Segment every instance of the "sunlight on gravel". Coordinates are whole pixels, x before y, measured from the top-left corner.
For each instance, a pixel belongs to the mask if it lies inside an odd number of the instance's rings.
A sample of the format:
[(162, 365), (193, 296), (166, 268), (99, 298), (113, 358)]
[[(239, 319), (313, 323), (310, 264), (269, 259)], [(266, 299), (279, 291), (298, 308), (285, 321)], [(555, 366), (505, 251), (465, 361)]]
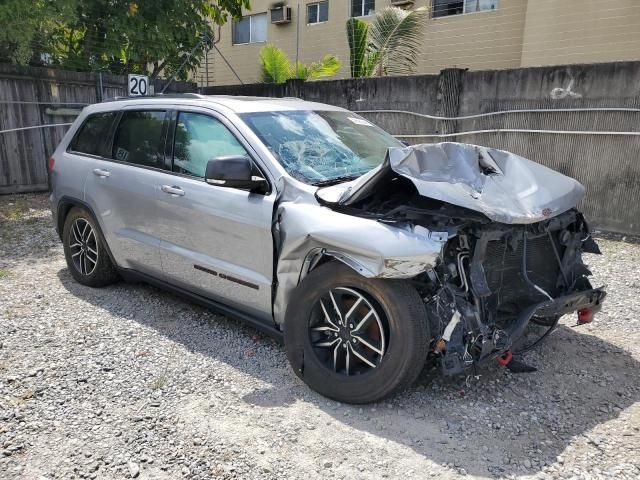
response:
[(358, 407), (331, 402), (308, 389), (291, 371), (282, 348), (256, 331), (148, 286), (121, 284), (95, 290), (75, 283), (67, 272), (61, 245), (52, 226), (46, 195), (0, 196), (0, 479), (48, 479), (305, 478), (399, 478), (640, 479), (640, 314), (639, 245), (599, 239), (603, 255), (586, 258), (594, 273), (594, 285), (606, 284), (609, 294), (603, 310), (590, 325), (575, 327), (575, 317), (566, 317), (542, 347), (526, 355), (525, 360), (539, 369), (536, 373), (516, 375), (496, 366), (477, 372), (479, 377), (443, 379), (425, 371), (415, 387), (383, 403)]

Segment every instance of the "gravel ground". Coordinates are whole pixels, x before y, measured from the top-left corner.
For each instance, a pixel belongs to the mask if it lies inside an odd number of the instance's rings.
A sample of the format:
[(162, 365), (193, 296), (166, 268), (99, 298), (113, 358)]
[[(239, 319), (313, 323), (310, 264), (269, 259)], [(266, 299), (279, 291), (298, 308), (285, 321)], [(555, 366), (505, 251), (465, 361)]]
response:
[(604, 256), (588, 258), (598, 283), (607, 284), (610, 293), (605, 308), (592, 325), (574, 328), (575, 319), (566, 317), (542, 348), (527, 355), (526, 360), (540, 369), (537, 373), (514, 375), (496, 365), (483, 370), (479, 378), (432, 379), (427, 373), (409, 390), (385, 402), (360, 408), (330, 401), (311, 391), (291, 373), (282, 348), (256, 331), (148, 286), (122, 284), (95, 290), (75, 284), (68, 273), (59, 241), (52, 227), (45, 195), (0, 196), (0, 478), (48, 479), (53, 478), (401, 478), (507, 478), (636, 479), (640, 477), (640, 312), (638, 308), (640, 245), (601, 239)]

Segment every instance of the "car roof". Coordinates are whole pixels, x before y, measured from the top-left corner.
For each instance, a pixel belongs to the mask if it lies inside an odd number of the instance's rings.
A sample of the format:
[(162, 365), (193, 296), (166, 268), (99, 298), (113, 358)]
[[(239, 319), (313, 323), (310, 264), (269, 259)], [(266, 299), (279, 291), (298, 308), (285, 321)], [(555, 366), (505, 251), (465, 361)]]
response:
[(119, 109), (126, 106), (178, 105), (201, 106), (205, 107), (212, 104), (225, 107), (236, 113), (303, 110), (345, 111), (345, 109), (326, 104), (306, 101), (301, 99), (288, 97), (284, 98), (248, 96), (214, 95), (186, 94), (174, 94), (143, 97), (117, 97), (99, 104), (91, 105), (88, 109), (92, 111), (106, 111)]

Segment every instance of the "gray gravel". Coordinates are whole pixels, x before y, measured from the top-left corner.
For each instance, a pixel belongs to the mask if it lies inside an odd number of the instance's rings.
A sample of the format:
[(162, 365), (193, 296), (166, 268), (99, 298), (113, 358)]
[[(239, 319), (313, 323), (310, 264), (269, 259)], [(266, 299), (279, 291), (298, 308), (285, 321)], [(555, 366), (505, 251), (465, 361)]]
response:
[(589, 258), (598, 283), (607, 283), (610, 294), (605, 309), (590, 326), (574, 328), (575, 319), (567, 317), (545, 345), (525, 358), (540, 371), (518, 376), (496, 366), (479, 372), (479, 378), (432, 379), (426, 372), (416, 386), (384, 403), (363, 407), (341, 405), (313, 393), (291, 373), (282, 348), (256, 331), (148, 286), (120, 284), (97, 291), (74, 283), (67, 271), (61, 247), (52, 228), (45, 195), (0, 196), (0, 478), (48, 479), (53, 478), (432, 478), (498, 478), (636, 479), (640, 477), (640, 310), (638, 306), (640, 245), (601, 240), (604, 256)]

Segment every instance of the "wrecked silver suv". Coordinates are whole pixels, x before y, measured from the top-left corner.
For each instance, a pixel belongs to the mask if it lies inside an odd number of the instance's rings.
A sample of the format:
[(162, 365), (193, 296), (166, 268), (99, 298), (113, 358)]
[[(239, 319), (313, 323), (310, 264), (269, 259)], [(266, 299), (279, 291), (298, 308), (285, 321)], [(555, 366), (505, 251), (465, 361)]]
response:
[(109, 102), (85, 108), (49, 162), (52, 182), (51, 205), (71, 274), (85, 286), (104, 286), (120, 278), (149, 282), (246, 321), (284, 339), (287, 355), (296, 374), (314, 389), (334, 399), (356, 403), (376, 401), (413, 383), (427, 362), (449, 376), (473, 370), (493, 360), (513, 369), (528, 369), (512, 357), (530, 323), (553, 329), (562, 314), (577, 311), (581, 322), (588, 322), (600, 308), (606, 292), (591, 286), (581, 253), (599, 253), (583, 215), (575, 209), (585, 192), (579, 182), (511, 153), (479, 146), (454, 143), (406, 146), (360, 116), (339, 108), (297, 100), (188, 95)]

